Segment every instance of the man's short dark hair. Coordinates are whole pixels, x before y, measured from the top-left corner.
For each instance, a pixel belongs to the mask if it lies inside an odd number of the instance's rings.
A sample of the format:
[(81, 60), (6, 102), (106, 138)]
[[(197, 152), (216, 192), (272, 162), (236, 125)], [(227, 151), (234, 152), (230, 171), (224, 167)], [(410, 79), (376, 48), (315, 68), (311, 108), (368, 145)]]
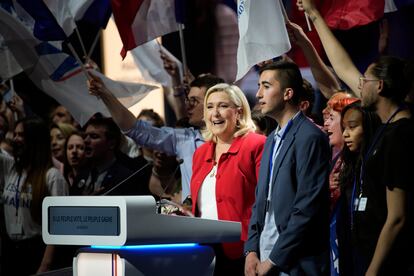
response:
[(102, 117), (97, 116), (89, 120), (86, 124), (84, 128), (86, 130), (88, 126), (100, 127), (104, 127), (106, 129), (105, 134), (107, 139), (115, 141), (115, 150), (118, 150), (121, 142), (121, 138), (122, 134), (119, 128), (112, 118)]
[(210, 87), (220, 83), (225, 83), (224, 79), (221, 78), (209, 73), (205, 74), (202, 74), (198, 76), (190, 83), (190, 87), (198, 87), (200, 88), (205, 87), (207, 91)]
[(303, 98), (302, 93), (303, 95), (303, 80), (299, 68), (295, 63), (281, 60), (282, 61), (278, 61), (266, 64), (258, 70), (260, 76), (264, 71), (271, 70), (279, 72), (274, 76), (280, 83), (282, 89), (291, 88), (294, 92), (291, 101), (292, 104), (297, 105), (299, 104), (301, 98)]

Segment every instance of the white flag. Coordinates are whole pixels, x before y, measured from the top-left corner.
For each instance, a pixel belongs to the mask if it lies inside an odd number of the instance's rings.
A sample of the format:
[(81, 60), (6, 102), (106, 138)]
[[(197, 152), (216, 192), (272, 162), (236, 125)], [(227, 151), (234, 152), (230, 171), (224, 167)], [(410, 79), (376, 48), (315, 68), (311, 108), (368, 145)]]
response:
[(155, 39), (137, 47), (130, 51), (133, 57), (134, 61), (140, 72), (143, 79), (149, 82), (159, 83), (160, 84), (167, 87), (171, 87), (172, 83), (170, 75), (166, 71), (163, 66), (163, 62), (160, 56), (160, 49), (172, 60), (177, 63), (180, 74), (181, 80), (183, 75), (182, 63), (165, 48), (161, 45), (159, 45)]
[[(61, 104), (67, 108), (75, 119), (81, 126), (85, 124), (93, 114), (99, 112), (106, 116), (109, 116), (109, 112), (101, 100), (89, 94), (87, 86), (87, 79), (80, 66), (74, 58), (61, 51), (49, 43), (40, 41), (35, 38), (29, 29), (21, 23), (17, 17), (0, 7), (0, 34), (4, 37), (6, 45), (12, 52), (16, 60), (26, 71), (31, 80), (42, 90)], [(92, 72), (102, 78), (106, 85), (114, 94), (126, 107), (130, 107), (136, 103), (157, 87), (143, 84), (119, 82), (114, 81), (95, 71)]]
[(237, 56), (237, 75), (236, 80), (240, 79), (249, 71), (251, 67), (263, 61), (277, 57), (285, 53), (290, 50), (290, 43), (286, 28), (281, 5), (279, 0), (238, 0), (238, 7), (239, 35), (239, 42)]
[(5, 80), (11, 78), (24, 70), (21, 67), (17, 62), (12, 54), (6, 45), (2, 36), (0, 34), (0, 61), (2, 61), (2, 65), (0, 67), (0, 81)]

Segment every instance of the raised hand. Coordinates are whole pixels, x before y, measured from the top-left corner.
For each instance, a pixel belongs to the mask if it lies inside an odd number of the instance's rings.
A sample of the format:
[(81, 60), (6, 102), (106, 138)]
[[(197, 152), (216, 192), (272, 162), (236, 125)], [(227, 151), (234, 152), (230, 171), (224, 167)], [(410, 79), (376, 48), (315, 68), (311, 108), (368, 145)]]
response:
[(181, 81), (180, 79), (180, 75), (178, 65), (176, 62), (171, 59), (161, 50), (160, 51), (160, 56), (163, 62), (164, 66), (164, 68), (171, 77), (173, 82), (173, 84), (174, 86), (179, 85)]
[(287, 29), (289, 38), (291, 43), (294, 44), (295, 44), (301, 47), (308, 41), (308, 38), (304, 32), (302, 28), (302, 27), (297, 24), (290, 21), (286, 23), (286, 25)]
[(9, 101), (9, 106), (11, 110), (20, 114), (23, 114), (24, 112), (24, 103), (21, 97), (20, 97), (16, 94), (14, 94), (10, 102)]
[(88, 81), (87, 81), (89, 93), (92, 95), (99, 97), (106, 94), (107, 93), (111, 94), (111, 93), (108, 89), (104, 83), (101, 78), (89, 72), (88, 71), (89, 79)]

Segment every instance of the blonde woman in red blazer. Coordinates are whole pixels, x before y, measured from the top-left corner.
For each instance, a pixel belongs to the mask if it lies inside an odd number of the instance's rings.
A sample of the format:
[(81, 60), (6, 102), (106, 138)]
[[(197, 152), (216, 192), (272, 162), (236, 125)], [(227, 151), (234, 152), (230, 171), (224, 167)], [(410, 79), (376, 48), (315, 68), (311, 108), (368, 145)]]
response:
[(266, 137), (255, 133), (255, 126), (251, 118), (251, 112), (246, 98), (241, 90), (237, 86), (225, 84), (217, 84), (207, 91), (204, 101), (204, 120), (207, 126), (203, 133), (206, 143), (197, 149), (193, 157), (193, 173), (191, 181), (191, 194), (193, 202), (192, 210), (195, 215), (203, 218), (225, 220), (241, 222), (242, 226), (241, 241), (233, 243), (225, 243), (215, 247), (216, 257), (215, 275), (243, 275), (244, 267), (243, 245), (247, 237), (247, 229), (251, 214), (251, 209), (255, 199), (255, 192), (259, 171), (261, 157)]

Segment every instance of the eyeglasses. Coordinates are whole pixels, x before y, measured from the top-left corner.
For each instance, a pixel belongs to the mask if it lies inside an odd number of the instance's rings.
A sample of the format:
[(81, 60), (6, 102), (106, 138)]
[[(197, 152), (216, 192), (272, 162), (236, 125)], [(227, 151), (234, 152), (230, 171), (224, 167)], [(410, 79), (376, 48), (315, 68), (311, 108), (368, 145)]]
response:
[(201, 102), (195, 97), (189, 97), (191, 98), (186, 97), (185, 99), (185, 103), (186, 105), (195, 106), (199, 104)]
[(365, 83), (371, 81), (379, 81), (379, 79), (369, 79), (364, 76), (360, 76), (359, 79), (359, 85), (360, 87), (364, 86)]

